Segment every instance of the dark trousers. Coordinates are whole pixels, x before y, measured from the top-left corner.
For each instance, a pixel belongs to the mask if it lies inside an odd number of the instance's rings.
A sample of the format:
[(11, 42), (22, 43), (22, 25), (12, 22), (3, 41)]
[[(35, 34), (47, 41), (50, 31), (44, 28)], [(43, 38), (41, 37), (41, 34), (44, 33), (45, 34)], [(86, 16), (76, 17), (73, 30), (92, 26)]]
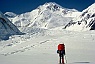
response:
[(64, 54), (59, 54), (60, 60), (59, 58), (59, 63), (62, 64), (64, 64)]
[(57, 54), (58, 52), (60, 59), (59, 57), (59, 62), (60, 64), (64, 64), (64, 60), (65, 50), (57, 50)]

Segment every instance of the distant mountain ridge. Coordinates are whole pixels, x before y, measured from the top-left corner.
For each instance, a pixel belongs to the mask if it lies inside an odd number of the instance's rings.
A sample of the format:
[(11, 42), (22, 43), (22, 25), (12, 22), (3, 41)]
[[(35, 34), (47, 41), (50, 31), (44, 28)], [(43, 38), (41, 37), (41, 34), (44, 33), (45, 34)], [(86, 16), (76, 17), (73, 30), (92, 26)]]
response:
[(11, 12), (6, 12), (4, 15), (9, 18), (13, 18), (17, 16), (15, 13)]

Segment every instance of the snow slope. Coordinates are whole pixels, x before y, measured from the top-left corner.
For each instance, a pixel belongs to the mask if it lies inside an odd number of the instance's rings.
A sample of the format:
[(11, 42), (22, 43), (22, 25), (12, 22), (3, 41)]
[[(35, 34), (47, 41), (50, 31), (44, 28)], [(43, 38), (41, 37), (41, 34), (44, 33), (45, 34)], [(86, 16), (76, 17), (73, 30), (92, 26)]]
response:
[(39, 33), (34, 33), (36, 34), (30, 33), (25, 35), (11, 36), (9, 40), (5, 41), (1, 41), (0, 44), (0, 55), (1, 53), (0, 58), (0, 63), (4, 64), (8, 63), (9, 64), (27, 64), (25, 63), (32, 64), (39, 64), (37, 63), (43, 64), (58, 63), (58, 54), (56, 53), (57, 49), (57, 45), (60, 43), (64, 43), (66, 48), (66, 56), (67, 64), (94, 64), (95, 62), (95, 49), (94, 51), (95, 47), (95, 37), (94, 39), (95, 35), (95, 31), (79, 32), (75, 32), (63, 30), (45, 30)]
[(95, 3), (93, 4), (86, 9), (82, 11), (81, 15), (80, 15), (76, 18), (75, 18), (67, 24), (66, 29), (68, 30), (81, 31), (91, 30), (95, 30)]
[(0, 41), (2, 39), (6, 39), (4, 40), (8, 39), (9, 36), (15, 34), (20, 34), (21, 33), (18, 29), (14, 24), (11, 23), (13, 22), (11, 22), (4, 16), (2, 12), (0, 12)]

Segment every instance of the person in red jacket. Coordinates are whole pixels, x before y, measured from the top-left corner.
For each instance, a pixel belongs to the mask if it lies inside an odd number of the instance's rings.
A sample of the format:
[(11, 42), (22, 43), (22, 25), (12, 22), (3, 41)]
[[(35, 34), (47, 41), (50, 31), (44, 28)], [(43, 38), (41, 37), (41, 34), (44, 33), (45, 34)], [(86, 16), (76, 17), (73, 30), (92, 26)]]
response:
[(65, 45), (64, 44), (60, 44), (59, 43), (57, 52), (59, 55), (60, 59), (59, 60), (60, 64), (64, 64), (64, 60), (65, 50)]

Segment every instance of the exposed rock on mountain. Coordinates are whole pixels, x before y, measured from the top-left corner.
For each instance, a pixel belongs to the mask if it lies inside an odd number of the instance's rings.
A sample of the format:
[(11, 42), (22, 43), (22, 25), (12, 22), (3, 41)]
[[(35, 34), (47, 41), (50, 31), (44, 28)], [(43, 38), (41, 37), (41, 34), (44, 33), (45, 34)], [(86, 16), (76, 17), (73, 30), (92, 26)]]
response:
[(11, 22), (4, 16), (2, 12), (0, 12), (0, 39), (9, 39), (7, 38), (11, 35), (17, 34), (21, 34), (21, 33), (14, 24), (11, 23), (13, 22)]

